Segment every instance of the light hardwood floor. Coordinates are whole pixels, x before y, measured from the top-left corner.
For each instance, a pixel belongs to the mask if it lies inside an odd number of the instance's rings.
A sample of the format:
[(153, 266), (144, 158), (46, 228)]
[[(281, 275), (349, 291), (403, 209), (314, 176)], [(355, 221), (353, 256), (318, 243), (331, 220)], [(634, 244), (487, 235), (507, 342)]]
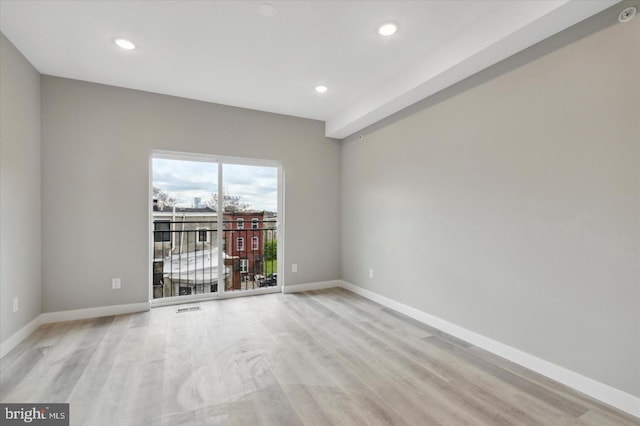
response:
[(149, 312), (44, 325), (0, 361), (0, 400), (4, 402), (70, 402), (71, 425), (362, 425), (367, 424), (426, 425), (638, 425), (638, 420), (534, 373), (340, 288), (305, 293), (265, 295), (198, 303), (202, 310), (177, 313), (177, 306), (157, 308)]

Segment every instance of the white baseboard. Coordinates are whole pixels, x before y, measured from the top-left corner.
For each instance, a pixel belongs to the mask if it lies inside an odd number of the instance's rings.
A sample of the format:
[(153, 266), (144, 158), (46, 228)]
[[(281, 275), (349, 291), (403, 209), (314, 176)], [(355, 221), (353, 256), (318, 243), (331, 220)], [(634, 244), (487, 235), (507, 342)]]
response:
[(344, 281), (340, 281), (340, 286), (364, 297), (458, 338), (545, 376), (637, 417), (640, 417), (640, 398), (634, 396), (605, 384), (512, 347), (422, 311), (373, 292)]
[(26, 338), (42, 324), (42, 315), (38, 315), (38, 316), (14, 333), (11, 336), (0, 343), (0, 358), (4, 357), (8, 353), (14, 348), (22, 341)]
[(49, 323), (67, 321), (100, 317), (147, 311), (150, 309), (150, 302), (145, 302), (135, 303), (120, 305), (112, 305), (100, 307), (73, 310), (44, 313), (41, 315), (43, 319), (41, 323)]
[(332, 280), (330, 281), (317, 282), (311, 283), (294, 285), (284, 286), (282, 288), (282, 293), (291, 293), (307, 291), (323, 289), (335, 287), (339, 287), (342, 285), (342, 281), (338, 280)]
[(0, 359), (8, 353), (40, 326), (40, 325), (50, 323), (107, 316), (146, 311), (150, 309), (150, 302), (142, 302), (136, 303), (120, 305), (114, 305), (92, 308), (45, 313), (41, 314), (29, 323), (16, 332), (4, 341), (0, 343)]

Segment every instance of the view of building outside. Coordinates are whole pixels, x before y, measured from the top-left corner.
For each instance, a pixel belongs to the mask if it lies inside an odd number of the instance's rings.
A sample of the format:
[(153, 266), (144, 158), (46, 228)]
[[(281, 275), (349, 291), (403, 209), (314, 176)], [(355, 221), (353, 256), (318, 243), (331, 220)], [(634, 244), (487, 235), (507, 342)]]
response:
[[(266, 167), (154, 158), (152, 166), (153, 198), (153, 297), (158, 298), (192, 294), (217, 292), (219, 284), (224, 283), (224, 291), (236, 291), (277, 285), (277, 248), (278, 200), (277, 187), (278, 171), (276, 167)], [(218, 167), (222, 167), (222, 192), (218, 193)], [(222, 202), (222, 211), (218, 212), (220, 198)]]

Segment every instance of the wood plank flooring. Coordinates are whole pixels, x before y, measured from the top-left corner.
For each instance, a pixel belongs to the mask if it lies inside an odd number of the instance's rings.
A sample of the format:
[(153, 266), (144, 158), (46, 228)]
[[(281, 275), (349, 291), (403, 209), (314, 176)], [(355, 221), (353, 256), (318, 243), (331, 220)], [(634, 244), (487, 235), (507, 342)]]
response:
[(198, 303), (202, 310), (177, 313), (178, 306), (156, 308), (149, 312), (43, 325), (0, 361), (0, 402), (70, 402), (71, 425), (470, 425), (638, 425), (640, 421), (550, 380), (340, 288), (313, 292), (255, 296)]

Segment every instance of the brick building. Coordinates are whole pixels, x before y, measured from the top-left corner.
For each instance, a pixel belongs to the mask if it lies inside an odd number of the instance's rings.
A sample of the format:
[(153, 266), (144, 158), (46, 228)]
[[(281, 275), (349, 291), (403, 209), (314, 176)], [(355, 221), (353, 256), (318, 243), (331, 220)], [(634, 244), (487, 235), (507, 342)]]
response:
[[(217, 291), (219, 275), (223, 274), (226, 290), (242, 290), (275, 284), (275, 258), (270, 259), (269, 268), (265, 263), (265, 243), (277, 239), (276, 222), (276, 215), (260, 211), (226, 212), (223, 217), (224, 223), (221, 239), (223, 252), (224, 268), (218, 269), (218, 213), (209, 207), (180, 208), (176, 207), (164, 207), (154, 202), (153, 218), (154, 260), (153, 269), (154, 297), (164, 297)], [(267, 273), (270, 279), (265, 280)]]

